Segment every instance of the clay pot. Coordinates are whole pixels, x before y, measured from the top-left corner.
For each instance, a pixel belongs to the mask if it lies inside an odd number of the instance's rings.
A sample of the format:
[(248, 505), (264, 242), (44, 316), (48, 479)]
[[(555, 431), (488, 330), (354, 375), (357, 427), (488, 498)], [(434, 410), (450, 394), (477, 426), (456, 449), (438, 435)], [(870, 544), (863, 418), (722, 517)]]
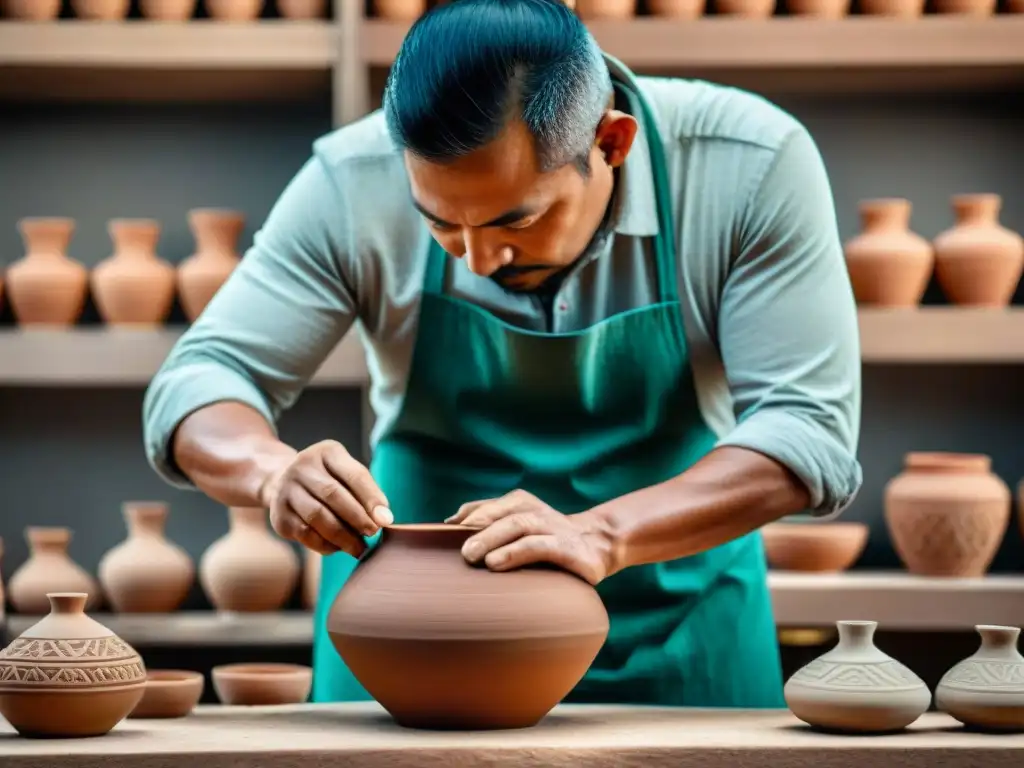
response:
[(258, 664), (240, 663), (217, 666), (210, 670), (214, 688), (219, 700), (225, 705), (248, 706), (268, 706), (305, 703), (308, 699), (312, 685), (312, 669), (307, 666), (295, 664), (271, 663)]
[(72, 538), (72, 531), (65, 527), (41, 527), (31, 526), (24, 529), (30, 556), (13, 574), (8, 584), (8, 592), (11, 603), (20, 614), (43, 614), (51, 610), (51, 602), (47, 593), (75, 592), (88, 594), (87, 610), (95, 610), (101, 603), (98, 584), (88, 573), (69, 557), (68, 548)]
[(304, 566), (302, 578), (302, 606), (308, 610), (315, 610), (319, 591), (322, 569), (322, 555), (307, 548), (304, 553)]
[(848, 15), (851, 7), (851, 0), (785, 0), (786, 9), (790, 14), (808, 16), (825, 19), (839, 19)]
[(925, 7), (925, 0), (859, 0), (859, 6), (862, 13), (866, 15), (882, 16), (896, 18), (915, 18), (923, 15)]
[(198, 0), (139, 0), (139, 6), (142, 17), (152, 21), (186, 21), (191, 19), (196, 10)]
[(280, 15), (285, 19), (298, 20), (320, 19), (326, 17), (327, 5), (327, 0), (277, 0), (277, 7)]
[(175, 291), (175, 268), (157, 256), (156, 247), (160, 234), (160, 223), (150, 219), (116, 219), (109, 222), (108, 231), (114, 243), (114, 253), (96, 266), (91, 275), (91, 285), (98, 312), (105, 322), (112, 325), (151, 326), (163, 323), (171, 312)]
[(1, 15), (13, 20), (30, 21), (48, 21), (56, 19), (60, 15), (61, 5), (61, 0), (0, 0), (0, 7)]
[(580, 18), (586, 20), (611, 19), (629, 19), (636, 16), (637, 0), (576, 0), (575, 12)]
[(238, 264), (238, 242), (245, 225), (244, 213), (212, 209), (195, 209), (189, 212), (189, 224), (197, 245), (196, 252), (181, 263), (178, 269), (178, 289), (183, 310), (190, 321), (195, 321)]
[(771, 17), (775, 10), (775, 0), (715, 0), (715, 11), (717, 15), (728, 15), (741, 17), (762, 19)]
[(947, 671), (938, 684), (935, 695), (937, 707), (970, 728), (989, 731), (1024, 731), (1024, 658), (1017, 649), (1021, 628), (986, 625), (979, 625), (975, 627), (981, 638), (981, 644), (976, 652)]
[(128, 531), (127, 539), (107, 552), (100, 561), (98, 569), (99, 580), (114, 610), (124, 613), (161, 613), (175, 611), (186, 598), (195, 578), (195, 569), (191, 559), (184, 549), (168, 541), (164, 535), (168, 506), (159, 502), (126, 502), (122, 508)]
[(797, 718), (817, 729), (843, 733), (884, 733), (902, 730), (918, 719), (930, 706), (931, 694), (925, 683), (911, 670), (878, 649), (873, 642), (877, 621), (838, 621), (838, 645), (793, 674), (784, 686), (784, 696), (788, 707)]
[(910, 231), (909, 226), (912, 206), (908, 199), (877, 199), (862, 202), (860, 206), (862, 232), (844, 244), (845, 258), (857, 304), (892, 307), (912, 307), (920, 304), (933, 271), (934, 259), (932, 246), (926, 239)]
[(475, 530), (454, 524), (394, 525), (385, 528), (377, 548), (365, 555), (333, 603), (326, 624), (333, 645), (355, 677), (401, 726), (424, 728), (487, 729), (528, 727), (540, 721), (582, 678), (605, 641), (609, 626), (607, 613), (595, 589), (577, 577), (556, 568), (527, 568), (501, 574), (468, 565), (459, 550)]
[(940, 234), (934, 241), (936, 261), (936, 276), (947, 298), (955, 304), (991, 307), (1004, 307), (1009, 304), (1024, 269), (1024, 238), (999, 224), (998, 218), (1002, 203), (1001, 196), (993, 194), (955, 195), (953, 205), (957, 223), (954, 227)]
[(903, 472), (890, 480), (885, 489), (885, 518), (895, 550), (910, 573), (928, 576), (979, 577), (984, 575), (997, 551), (1007, 529), (1011, 512), (1011, 500), (1008, 485), (991, 472), (991, 459), (986, 455), (933, 452), (929, 453), (907, 453)]
[(108, 629), (85, 614), (87, 595), (82, 593), (49, 593), (50, 613), (23, 633), (0, 653), (0, 713), (21, 736), (46, 738), (99, 736), (107, 733), (130, 713), (143, 696), (146, 674), (142, 660), (135, 650)]
[(202, 673), (184, 670), (148, 670), (143, 696), (128, 716), (133, 719), (164, 719), (185, 717), (191, 713), (201, 698), (205, 687), (205, 679)]
[(1006, 13), (1024, 13), (1024, 0), (1007, 0), (1004, 9)]
[(706, 0), (647, 0), (647, 9), (649, 14), (656, 17), (691, 20), (699, 18), (705, 13), (707, 4)]
[(213, 606), (221, 611), (244, 612), (262, 612), (279, 610), (296, 590), (300, 568), (298, 557), (290, 546), (271, 532), (267, 523), (267, 513), (264, 509), (232, 507), (229, 511), (230, 531), (208, 548), (201, 558), (199, 572), (201, 586)]
[(372, 5), (373, 16), (384, 20), (409, 22), (414, 21), (424, 14), (427, 9), (426, 0), (372, 0)]
[(130, 0), (71, 0), (71, 7), (75, 16), (84, 20), (122, 20), (127, 16), (130, 9)]
[(980, 17), (987, 17), (993, 15), (997, 9), (998, 0), (935, 0), (934, 7), (935, 12), (939, 14), (950, 14)]
[(207, 14), (211, 19), (230, 22), (239, 22), (256, 20), (260, 15), (263, 5), (263, 0), (202, 0)]
[(841, 572), (852, 566), (862, 552), (868, 540), (869, 527), (862, 523), (813, 523), (803, 524), (779, 522), (767, 525), (761, 529), (768, 562), (773, 569), (780, 570), (812, 572)]
[(65, 256), (75, 225), (74, 220), (67, 218), (24, 218), (17, 223), (27, 250), (25, 256), (9, 267), (6, 276), (8, 297), (13, 314), (20, 325), (68, 326), (74, 324), (79, 318), (83, 310), (88, 288), (88, 273), (84, 265)]

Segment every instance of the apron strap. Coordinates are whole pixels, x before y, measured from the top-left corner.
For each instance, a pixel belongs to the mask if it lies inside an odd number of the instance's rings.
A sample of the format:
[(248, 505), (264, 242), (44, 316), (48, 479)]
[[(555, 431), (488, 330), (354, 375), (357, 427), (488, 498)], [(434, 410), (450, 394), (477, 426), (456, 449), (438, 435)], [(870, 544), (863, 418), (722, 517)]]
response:
[(428, 251), (428, 255), (422, 290), (424, 294), (439, 295), (443, 294), (448, 259), (448, 255), (431, 235)]

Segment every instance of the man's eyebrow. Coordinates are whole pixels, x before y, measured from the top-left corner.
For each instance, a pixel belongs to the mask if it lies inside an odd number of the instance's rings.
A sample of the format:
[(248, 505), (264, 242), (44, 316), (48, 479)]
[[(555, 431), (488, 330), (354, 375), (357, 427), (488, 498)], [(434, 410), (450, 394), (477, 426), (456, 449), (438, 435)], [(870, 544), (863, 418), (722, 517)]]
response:
[[(481, 227), (498, 227), (510, 224), (532, 215), (533, 209), (527, 206), (519, 206), (508, 211), (481, 225)], [(442, 226), (453, 227), (457, 225), (455, 225), (437, 216), (428, 210), (413, 197), (413, 205), (425, 217)]]

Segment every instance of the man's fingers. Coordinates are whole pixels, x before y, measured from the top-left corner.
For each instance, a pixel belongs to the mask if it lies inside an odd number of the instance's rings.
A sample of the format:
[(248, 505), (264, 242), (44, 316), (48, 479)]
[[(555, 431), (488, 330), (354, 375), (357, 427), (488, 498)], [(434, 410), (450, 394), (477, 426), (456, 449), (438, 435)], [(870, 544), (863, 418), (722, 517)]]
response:
[(507, 545), (525, 536), (547, 533), (538, 519), (530, 513), (523, 513), (500, 518), (469, 538), (463, 545), (462, 552), (465, 559), (471, 563), (477, 563), (484, 559), (490, 552)]
[(510, 570), (542, 562), (548, 562), (571, 570), (570, 559), (560, 547), (555, 536), (546, 534), (534, 534), (517, 538), (509, 543), (491, 550), (484, 559), (484, 563), (488, 569), (496, 571)]
[[(288, 488), (286, 496), (283, 500), (291, 510), (295, 512), (302, 522), (326, 541), (341, 550), (352, 551), (354, 539), (360, 538), (359, 532), (338, 517), (334, 510), (328, 506), (303, 485), (296, 484)], [(362, 511), (351, 498), (347, 502), (350, 507)], [(342, 488), (341, 494), (348, 494)]]
[(375, 526), (390, 525), (394, 520), (387, 498), (374, 480), (367, 467), (353, 458), (342, 445), (335, 443), (325, 448), (321, 456), (324, 467), (330, 475), (346, 487), (369, 518), (374, 522)]
[[(294, 484), (285, 491), (289, 500), (296, 489), (304, 491), (295, 498), (303, 498), (304, 494), (310, 496), (339, 521), (353, 531), (365, 536), (372, 536), (377, 532), (378, 526), (350, 491), (336, 479), (318, 466), (303, 466), (296, 472)], [(306, 522), (312, 523), (304, 514), (307, 508), (308, 502), (303, 502), (302, 508), (295, 508)]]
[(302, 520), (295, 511), (286, 506), (282, 506), (279, 510), (274, 512), (272, 516), (273, 527), (276, 533), (286, 539), (296, 541), (309, 549), (324, 555), (334, 554), (340, 549), (327, 541)]

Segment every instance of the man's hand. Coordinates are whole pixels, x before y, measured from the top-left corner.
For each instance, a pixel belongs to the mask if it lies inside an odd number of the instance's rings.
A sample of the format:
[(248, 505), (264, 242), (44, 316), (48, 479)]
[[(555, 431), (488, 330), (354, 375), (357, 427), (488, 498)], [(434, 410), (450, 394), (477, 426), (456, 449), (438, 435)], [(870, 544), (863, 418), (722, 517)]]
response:
[(386, 497), (374, 481), (368, 469), (349, 454), (339, 442), (325, 441), (313, 445), (298, 453), (284, 469), (267, 479), (260, 491), (261, 502), (270, 512), (272, 529), (283, 538), (294, 540), (323, 555), (343, 551), (357, 557), (366, 549), (363, 537), (373, 536), (381, 525), (389, 525), (394, 521)]
[(444, 522), (484, 528), (466, 541), (461, 552), (472, 565), (482, 561), (492, 571), (505, 571), (540, 562), (551, 563), (576, 574), (594, 586), (611, 574), (614, 551), (609, 533), (587, 514), (564, 515), (526, 491), (516, 490), (500, 498), (467, 503)]

